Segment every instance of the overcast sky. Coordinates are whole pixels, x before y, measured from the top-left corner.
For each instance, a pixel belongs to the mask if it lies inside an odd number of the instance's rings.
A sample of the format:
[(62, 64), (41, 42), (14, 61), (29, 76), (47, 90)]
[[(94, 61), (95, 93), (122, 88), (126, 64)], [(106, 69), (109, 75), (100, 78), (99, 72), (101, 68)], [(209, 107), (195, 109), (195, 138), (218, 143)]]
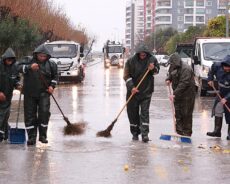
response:
[(63, 8), (63, 10), (70, 19), (72, 23), (76, 26), (80, 24), (83, 27), (85, 27), (90, 36), (95, 36), (97, 40), (93, 47), (93, 50), (101, 51), (104, 43), (108, 39), (115, 39), (123, 42), (125, 35), (125, 14), (126, 0), (53, 0), (58, 6)]

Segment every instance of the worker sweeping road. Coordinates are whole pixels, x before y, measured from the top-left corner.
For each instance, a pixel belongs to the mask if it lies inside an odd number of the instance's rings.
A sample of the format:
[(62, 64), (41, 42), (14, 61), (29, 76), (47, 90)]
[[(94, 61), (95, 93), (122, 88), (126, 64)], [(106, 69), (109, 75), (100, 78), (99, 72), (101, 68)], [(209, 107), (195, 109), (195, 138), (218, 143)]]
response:
[[(25, 124), (28, 136), (27, 145), (35, 145), (37, 136), (37, 128), (39, 131), (39, 141), (43, 143), (48, 143), (47, 136), (47, 132), (50, 115), (50, 95), (52, 94), (57, 83), (57, 64), (49, 60), (51, 56), (45, 46), (46, 45), (41, 45), (37, 47), (33, 53), (33, 58), (28, 61), (20, 63), (18, 67), (19, 71), (23, 73), (24, 77), (24, 86), (23, 90), (24, 94), (24, 108)], [(41, 79), (41, 74), (48, 85), (48, 88)]]
[(10, 48), (8, 48), (2, 56), (2, 58), (0, 62), (0, 141), (1, 143), (4, 139), (7, 140), (8, 138), (8, 129), (9, 125), (8, 124), (8, 120), (10, 115), (11, 99), (12, 101), (13, 92), (14, 88), (19, 89), (21, 88), (20, 82), (19, 84), (20, 78), (17, 71), (15, 63), (16, 61), (16, 57), (14, 51)]
[(229, 110), (230, 104), (230, 55), (227, 55), (221, 62), (217, 62), (212, 65), (211, 69), (208, 74), (208, 84), (215, 89), (213, 80), (216, 79), (219, 85), (219, 92), (215, 100), (212, 115), (216, 117), (215, 118), (214, 123), (215, 121), (214, 131), (212, 132), (207, 132), (207, 135), (213, 137), (221, 137), (221, 133), (223, 117), (223, 113), (225, 113), (225, 118), (228, 125), (228, 131), (227, 140), (230, 140), (230, 114)]
[[(149, 135), (149, 110), (152, 94), (154, 90), (154, 79), (153, 75), (159, 73), (159, 65), (156, 58), (152, 55), (146, 46), (142, 45), (136, 50), (135, 55), (129, 59), (127, 61), (125, 65), (124, 74), (124, 79), (126, 83), (127, 89), (127, 100), (131, 94), (136, 94), (132, 98), (127, 105), (127, 112), (130, 124), (130, 130), (133, 137), (132, 138), (134, 141), (139, 139), (139, 134), (141, 134), (143, 143), (149, 141), (148, 133)], [(135, 87), (143, 76), (147, 69), (150, 69), (147, 75), (138, 89)]]
[(195, 86), (194, 75), (191, 67), (182, 61), (180, 57), (177, 53), (175, 53), (170, 56), (168, 63), (169, 62), (170, 66), (169, 70), (169, 74), (166, 80), (166, 84), (169, 85), (172, 83), (173, 94), (169, 96), (170, 98), (174, 103), (175, 110), (176, 126), (176, 133), (183, 136), (191, 136), (192, 134), (192, 116), (194, 107), (195, 99)]

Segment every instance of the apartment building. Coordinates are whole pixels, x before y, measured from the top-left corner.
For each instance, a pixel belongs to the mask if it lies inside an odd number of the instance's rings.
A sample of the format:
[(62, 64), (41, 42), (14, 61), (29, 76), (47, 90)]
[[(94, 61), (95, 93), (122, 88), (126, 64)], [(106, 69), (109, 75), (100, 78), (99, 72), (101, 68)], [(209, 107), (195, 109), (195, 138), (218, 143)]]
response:
[(158, 29), (163, 29), (168, 27), (172, 27), (179, 31), (179, 32), (183, 32), (187, 30), (189, 26), (199, 26), (207, 24), (208, 21), (214, 17), (221, 15), (225, 15), (227, 10), (226, 7), (229, 7), (230, 3), (229, 0), (131, 0), (127, 2), (126, 13), (126, 46), (130, 49), (134, 48), (137, 43), (153, 32)]
[(145, 27), (144, 22), (145, 24), (144, 4), (144, 0), (130, 0), (132, 1), (128, 1), (126, 7), (126, 29), (125, 38), (126, 48), (133, 51), (135, 45), (144, 39), (144, 31)]
[(168, 27), (172, 27), (176, 29), (180, 32), (182, 32), (186, 30), (189, 26), (195, 26), (204, 25), (212, 18), (220, 15), (224, 15), (226, 12), (226, 6), (228, 2), (228, 0), (176, 0), (178, 1), (172, 0), (155, 0), (155, 22), (153, 28), (154, 29), (164, 28)]

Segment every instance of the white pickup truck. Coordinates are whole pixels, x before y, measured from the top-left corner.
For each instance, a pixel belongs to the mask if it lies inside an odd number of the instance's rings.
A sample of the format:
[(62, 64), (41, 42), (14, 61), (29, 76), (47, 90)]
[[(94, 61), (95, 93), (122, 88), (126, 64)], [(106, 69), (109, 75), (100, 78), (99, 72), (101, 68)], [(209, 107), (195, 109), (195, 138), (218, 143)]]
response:
[[(230, 38), (206, 38), (198, 37), (200, 38), (196, 38), (193, 46), (192, 57), (192, 65), (194, 72), (196, 85), (200, 96), (206, 96), (207, 93), (212, 93), (213, 91), (209, 85), (207, 83), (207, 76), (212, 64), (215, 62), (220, 62), (226, 55), (230, 55)], [(217, 82), (216, 81), (215, 84), (217, 88), (218, 86)]]

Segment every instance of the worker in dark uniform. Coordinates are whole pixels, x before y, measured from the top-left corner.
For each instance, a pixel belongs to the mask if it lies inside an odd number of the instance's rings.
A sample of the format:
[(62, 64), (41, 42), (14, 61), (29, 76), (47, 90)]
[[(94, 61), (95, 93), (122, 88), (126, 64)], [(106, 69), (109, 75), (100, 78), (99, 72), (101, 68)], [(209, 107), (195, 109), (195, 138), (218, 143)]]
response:
[(175, 53), (170, 56), (169, 61), (168, 61), (170, 65), (169, 70), (169, 74), (167, 78), (166, 79), (166, 84), (169, 85), (172, 83), (173, 94), (170, 95), (170, 99), (174, 102), (175, 111), (176, 127), (176, 131), (179, 135), (186, 136), (191, 136), (192, 134), (192, 116), (194, 108), (196, 90), (195, 92), (195, 85), (194, 74), (192, 68), (187, 64), (183, 62), (178, 54), (179, 53)]
[(10, 48), (8, 48), (2, 56), (0, 63), (0, 141), (1, 143), (4, 139), (7, 140), (8, 138), (8, 129), (9, 125), (8, 124), (8, 120), (10, 115), (11, 99), (12, 101), (13, 91), (15, 89), (21, 89), (20, 80), (20, 78), (15, 64), (16, 60), (16, 57), (14, 51)]
[(213, 111), (212, 115), (215, 117), (214, 124), (215, 124), (213, 132), (207, 132), (208, 137), (209, 136), (216, 137), (221, 137), (221, 133), (223, 117), (223, 112), (225, 115), (225, 119), (228, 126), (227, 140), (230, 140), (230, 113), (226, 106), (230, 107), (230, 55), (228, 55), (220, 62), (216, 62), (212, 65), (211, 69), (208, 74), (208, 83), (211, 87), (212, 86), (214, 85), (214, 79), (216, 79), (218, 83), (219, 89), (219, 93), (222, 99), (221, 99), (217, 96), (214, 103)]
[[(127, 105), (127, 112), (130, 124), (130, 130), (133, 137), (131, 138), (134, 140), (139, 140), (139, 134), (143, 135), (142, 136), (142, 142), (148, 142), (149, 140), (148, 133), (149, 135), (149, 110), (152, 94), (154, 90), (154, 77), (153, 75), (159, 73), (159, 65), (156, 58), (153, 56), (146, 46), (142, 45), (136, 50), (136, 52), (133, 57), (127, 60), (124, 71), (124, 79), (126, 83), (127, 89), (127, 100), (131, 94), (135, 94)], [(141, 84), (138, 90), (136, 87), (148, 68), (150, 70), (148, 74)]]
[(57, 83), (57, 64), (49, 60), (51, 56), (48, 51), (44, 44), (36, 48), (33, 54), (33, 58), (19, 64), (18, 68), (20, 72), (24, 73), (24, 84), (23, 88), (24, 96), (24, 110), (25, 124), (28, 134), (28, 138), (27, 145), (35, 145), (37, 136), (37, 128), (39, 132), (39, 141), (43, 143), (48, 143), (47, 136), (47, 132), (50, 115), (50, 95), (52, 94)]

